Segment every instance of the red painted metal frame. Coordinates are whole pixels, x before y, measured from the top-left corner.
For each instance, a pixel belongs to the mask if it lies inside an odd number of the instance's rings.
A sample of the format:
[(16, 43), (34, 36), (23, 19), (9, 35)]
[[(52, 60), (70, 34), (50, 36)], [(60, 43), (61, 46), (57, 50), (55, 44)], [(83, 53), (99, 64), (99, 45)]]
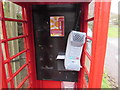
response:
[(26, 49), (22, 51), (13, 56), (8, 59), (4, 61), (4, 65), (5, 64), (9, 62), (13, 59), (22, 54), (26, 52), (28, 49)]
[(90, 61), (92, 61), (91, 55), (86, 51), (88, 50), (84, 50), (85, 55), (89, 58)]
[(8, 21), (18, 22), (22, 22), (26, 23), (28, 21), (16, 19), (8, 18), (1, 18), (1, 20)]
[[(92, 60), (92, 58), (90, 54), (87, 52), (86, 47), (87, 46), (85, 42), (84, 49), (82, 57), (82, 65), (83, 67), (80, 74), (81, 74), (81, 84), (82, 82), (81, 87), (84, 88), (84, 85), (86, 89), (88, 87), (87, 83), (84, 82), (86, 82), (84, 74), (85, 71), (88, 76), (88, 80), (89, 78), (89, 73), (85, 65), (86, 60), (85, 62), (85, 57), (86, 55), (89, 59), (91, 64)], [(87, 33), (85, 34), (87, 35), (88, 29), (88, 22), (95, 20), (94, 19), (94, 17), (88, 19), (88, 8), (90, 7), (88, 7), (90, 3), (86, 3), (83, 7), (84, 13), (82, 17), (85, 17), (81, 20), (84, 22), (80, 22), (84, 24), (81, 24), (82, 29), (81, 27), (82, 30), (83, 28), (83, 32)], [(87, 37), (86, 42), (88, 38), (90, 40), (93, 41), (93, 38), (89, 36), (87, 36), (85, 37)], [(80, 88), (79, 85), (78, 88)], [(92, 47), (91, 46), (91, 48), (92, 48)], [(92, 52), (92, 51), (91, 50), (91, 52)], [(89, 82), (88, 81), (88, 83), (89, 83)], [(86, 88), (86, 86), (87, 86), (87, 87)]]
[(20, 88), (25, 82), (29, 77), (29, 76), (30, 75), (26, 76), (23, 80), (18, 86), (17, 88)]
[(88, 40), (89, 38), (92, 42), (93, 38), (89, 36), (88, 36), (86, 36)]
[(86, 81), (84, 76), (83, 79), (83, 88), (87, 88), (88, 86), (87, 82)]
[[(30, 54), (29, 49), (26, 53), (26, 61), (28, 64), (28, 68), (27, 66), (28, 71), (28, 75), (31, 77), (31, 70), (30, 66), (31, 67), (29, 62), (31, 61), (30, 56)], [(27, 14), (27, 10), (26, 12), (27, 6), (26, 9), (24, 5), (23, 7), (22, 9), (23, 19), (24, 20), (28, 21), (28, 17), (26, 16)], [(28, 27), (28, 23), (29, 22), (23, 24), (23, 26), (24, 30), (23, 28), (24, 32), (25, 33), (23, 34), (28, 35), (28, 29), (29, 31)], [(29, 48), (30, 43), (29, 45), (28, 40), (29, 40), (28, 37), (25, 37), (25, 41), (23, 42), (25, 42), (25, 46), (23, 47), (28, 48)], [(31, 78), (29, 80), (29, 85), (33, 84), (32, 83)]]
[(90, 18), (85, 21), (89, 22), (87, 21), (93, 21), (94, 19), (94, 17)]
[[(7, 35), (6, 31), (5, 22), (6, 21), (2, 20), (2, 30), (4, 39), (7, 39)], [(4, 43), (5, 47), (6, 58), (8, 59), (10, 57), (9, 52), (8, 46), (8, 42), (6, 42)], [(9, 75), (11, 78), (12, 74), (12, 70), (11, 67), (10, 62), (6, 63), (8, 64), (8, 69)], [(3, 5), (1, 1), (0, 3), (1, 9), (1, 15), (2, 17), (0, 18), (4, 18), (4, 16)], [(10, 81), (11, 87), (12, 88), (14, 88), (14, 84), (13, 80)]]
[[(7, 81), (6, 74), (3, 62), (3, 54), (2, 56), (2, 60), (1, 58), (2, 64), (1, 62), (2, 66), (1, 76), (1, 80), (2, 83), (1, 86), (2, 84), (1, 89), (2, 90), (2, 88), (8, 88), (7, 83), (6, 79)], [(1, 51), (2, 51), (2, 50), (1, 49)]]
[[(26, 16), (28, 19), (28, 30), (31, 30), (29, 31), (28, 31), (29, 39), (28, 37), (28, 42), (30, 50), (29, 52), (30, 54), (29, 58), (30, 56), (31, 60), (31, 64), (30, 62), (31, 70), (31, 85), (30, 83), (29, 87), (33, 88), (37, 87), (35, 86), (36, 84), (36, 80), (35, 75), (36, 77), (36, 71), (35, 73), (36, 69), (32, 67), (35, 67), (34, 63), (35, 65), (35, 60), (34, 56), (35, 58), (34, 54), (35, 54), (33, 50), (34, 46), (33, 47), (34, 42), (32, 42), (34, 39), (32, 35), (31, 35), (33, 31), (32, 32), (33, 28), (32, 30), (32, 24), (31, 26), (32, 22), (32, 12), (31, 14), (32, 8), (31, 10), (30, 6), (27, 5), (26, 8), (27, 6), (26, 12)], [(34, 82), (34, 83), (33, 84), (33, 82)]]
[[(5, 71), (3, 67), (3, 63), (0, 63), (0, 68), (1, 66), (0, 71), (1, 76), (0, 79), (0, 90), (3, 89), (1, 88), (5, 86), (5, 83), (1, 82), (3, 81), (2, 77), (3, 79), (3, 74), (5, 74)], [(0, 37), (0, 62), (3, 62), (3, 57), (1, 44), (2, 42)], [(0, 7), (0, 19), (1, 17), (1, 11), (2, 11)], [(1, 18), (0, 20), (0, 26), (1, 24)], [(0, 3), (0, 5), (1, 5), (1, 4)], [(1, 29), (1, 28), (0, 27), (0, 29)]]
[(13, 40), (23, 38), (27, 37), (27, 35), (20, 35), (20, 36), (7, 39), (3, 39), (2, 42), (2, 43)]
[[(0, 38), (0, 63), (1, 61), (0, 66), (1, 67), (0, 70), (1, 75), (0, 78), (0, 90), (2, 90), (2, 88), (7, 88), (6, 75), (4, 66), (3, 61), (4, 60), (3, 57), (1, 44), (2, 43)], [(3, 81), (4, 81), (4, 82), (3, 83)]]
[(13, 74), (12, 75), (11, 77), (7, 79), (7, 82), (11, 81), (22, 69), (23, 71), (23, 67), (24, 68), (29, 64), (27, 63), (25, 64), (21, 67)]
[(83, 66), (84, 69), (87, 75), (89, 76), (89, 73), (86, 67), (87, 66)]
[(93, 38), (94, 38), (92, 44), (92, 59), (90, 71), (89, 82), (89, 88), (101, 88), (102, 77), (104, 68), (104, 62), (105, 58), (106, 46), (107, 39), (108, 27), (109, 20), (110, 6), (110, 2), (104, 2), (104, 0), (99, 0), (102, 2), (95, 2), (94, 23)]
[(71, 3), (70, 0), (68, 0), (69, 2), (57, 2), (59, 1), (55, 2), (13, 2), (15, 3), (22, 6), (27, 5), (45, 5), (54, 4), (52, 5), (57, 4), (55, 5), (60, 4), (71, 4), (82, 3), (80, 2), (74, 2), (72, 1)]
[[(30, 64), (30, 68), (31, 72), (30, 70), (31, 76), (31, 81), (29, 87), (30, 88), (36, 88), (37, 86), (37, 84), (40, 82), (36, 82), (39, 80), (36, 80), (36, 71), (35, 58), (35, 53), (34, 49), (35, 51), (34, 46), (34, 40), (33, 31), (32, 18), (32, 10), (31, 6), (26, 4), (25, 6), (24, 6), (26, 10), (25, 13), (26, 11), (26, 15), (28, 22), (28, 24), (27, 29), (31, 31), (27, 31), (28, 36), (28, 40), (27, 40), (29, 47), (30, 48), (28, 54), (29, 52), (29, 59), (31, 59)], [(37, 87), (39, 88), (40, 88), (40, 87)], [(39, 86), (41, 85), (38, 85)]]
[[(25, 3), (27, 4), (21, 3), (23, 4), (19, 3), (16, 4), (22, 5), (23, 20), (12, 19), (10, 18), (5, 18), (4, 15), (3, 9), (0, 8), (0, 12), (2, 13), (2, 17), (0, 17), (0, 19), (2, 22), (2, 27), (4, 39), (1, 42), (5, 44), (5, 48), (7, 59), (8, 60), (3, 61), (3, 64), (1, 65), (8, 64), (9, 68), (9, 74), (10, 78), (6, 79), (5, 70), (4, 66), (2, 66), (3, 68), (2, 67), (4, 78), (1, 80), (4, 80), (3, 87), (6, 87), (7, 89), (7, 82), (10, 82), (12, 88), (14, 88), (14, 84), (13, 79), (24, 67), (28, 67), (28, 74), (18, 86), (19, 89), (24, 83), (28, 78), (29, 80), (29, 84), (28, 88), (61, 88), (61, 82), (57, 81), (51, 81), (37, 80), (36, 77), (36, 67), (35, 56), (34, 37), (32, 19), (32, 9), (31, 5), (34, 4), (64, 4), (62, 3), (67, 4), (67, 2), (59, 3), (55, 2), (53, 3), (48, 2), (44, 3)], [(86, 49), (86, 42), (85, 44), (81, 63), (83, 67), (79, 73), (78, 82), (76, 85), (77, 85), (77, 88), (83, 88), (84, 86), (90, 88), (100, 88), (101, 86), (102, 78), (105, 53), (106, 46), (108, 25), (110, 9), (110, 2), (96, 2), (95, 5), (95, 11), (94, 9), (95, 14), (93, 18), (88, 19), (88, 7), (89, 3), (82, 3), (81, 6), (83, 12), (82, 17), (80, 21), (80, 31), (86, 32), (87, 34), (88, 23), (89, 21), (93, 21), (94, 19), (94, 24), (93, 37), (86, 36), (88, 40), (89, 38), (92, 42), (92, 55), (90, 56)], [(24, 35), (19, 36), (8, 39), (7, 36), (6, 32), (5, 21), (9, 21), (22, 22), (23, 24)], [(8, 49), (8, 41), (18, 39), (20, 38), (24, 38), (25, 47), (26, 49), (22, 51), (11, 57), (10, 57)], [(20, 55), (25, 52), (26, 54), (26, 63), (13, 74), (11, 69), (10, 62), (12, 59)], [(90, 59), (91, 65), (90, 70), (90, 74), (88, 71), (85, 65), (85, 56), (86, 56)], [(84, 73), (85, 71), (89, 78), (88, 86), (85, 80)], [(2, 5), (0, 2), (0, 7), (2, 7)], [(103, 1), (105, 0), (100, 0)], [(71, 3), (73, 2), (68, 2)], [(104, 38), (99, 38), (102, 37)], [(102, 42), (102, 46), (101, 44)]]
[[(31, 69), (29, 68), (30, 64), (29, 66), (30, 62), (30, 60), (29, 55), (30, 57), (29, 52), (29, 45), (27, 39), (28, 41), (28, 28), (27, 24), (28, 26), (27, 18), (25, 14), (26, 13), (27, 13), (24, 9), (23, 12), (23, 18), (24, 16), (23, 20), (19, 20), (10, 18), (5, 18), (4, 15), (3, 5), (1, 1), (0, 4), (0, 12), (1, 10), (0, 14), (2, 14), (1, 20), (2, 22), (2, 30), (4, 39), (0, 41), (3, 43), (4, 43), (5, 47), (5, 49), (7, 60), (3, 60), (2, 63), (4, 72), (3, 73), (4, 77), (3, 79), (5, 83), (3, 83), (3, 87), (1, 88), (8, 88), (7, 83), (9, 83), (10, 81), (11, 88), (14, 88), (14, 83), (13, 78), (21, 71), (26, 67), (28, 67), (28, 76), (26, 76), (23, 80), (18, 86), (18, 88), (20, 88), (28, 78), (32, 78), (30, 77), (31, 71), (30, 73)], [(6, 21), (22, 22), (23, 23), (23, 27), (24, 35), (22, 35), (17, 37), (9, 38), (8, 40), (7, 36), (5, 24), (5, 20)], [(24, 38), (25, 48), (26, 49), (18, 53), (11, 57), (10, 58), (9, 52), (8, 41), (14, 40), (17, 39), (21, 39), (19, 38)], [(22, 54), (22, 53), (26, 53), (26, 64), (25, 64), (21, 67), (14, 73), (12, 73), (12, 69), (10, 63), (11, 60)], [(8, 69), (7, 67), (9, 74), (9, 78), (7, 79), (6, 80), (5, 69), (4, 65), (6, 64), (8, 65)], [(30, 84), (29, 84), (30, 86), (32, 85)], [(29, 82), (31, 82), (30, 80)]]

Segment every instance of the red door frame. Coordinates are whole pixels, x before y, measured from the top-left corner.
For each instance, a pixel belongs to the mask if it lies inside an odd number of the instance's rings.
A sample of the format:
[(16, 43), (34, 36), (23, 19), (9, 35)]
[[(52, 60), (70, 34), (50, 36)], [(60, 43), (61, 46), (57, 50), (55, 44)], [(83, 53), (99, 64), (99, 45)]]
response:
[(92, 51), (92, 59), (90, 71), (89, 84), (89, 88), (101, 88), (102, 81), (102, 77), (104, 68), (104, 64), (106, 51), (107, 38), (108, 30), (109, 20), (110, 12), (110, 8), (111, 2), (104, 2), (104, 0), (99, 0), (102, 2), (95, 2), (95, 6), (94, 19), (94, 23), (93, 36)]
[[(83, 15), (82, 24), (79, 25), (81, 26), (80, 30), (87, 33), (87, 26), (88, 22), (94, 20), (94, 25), (93, 36), (92, 38), (88, 36), (86, 37), (91, 40), (92, 40), (92, 56), (90, 56), (86, 50), (86, 46), (85, 44), (84, 49), (82, 57), (82, 62), (81, 62), (83, 67), (80, 72), (78, 77), (79, 81), (77, 84), (77, 88), (83, 88), (84, 86), (90, 88), (100, 88), (101, 86), (103, 70), (104, 66), (104, 62), (106, 47), (107, 38), (108, 28), (109, 17), (110, 9), (110, 2), (103, 2), (101, 1), (105, 1), (104, 0), (100, 0), (101, 2), (95, 2), (95, 4), (94, 17), (90, 18), (88, 18), (88, 7), (89, 3), (84, 3), (83, 7), (82, 5), (82, 10), (84, 11)], [(24, 4), (18, 3), (16, 4), (22, 5), (23, 9), (23, 20), (18, 20), (14, 19), (4, 18), (4, 20), (9, 21), (27, 22), (27, 24), (24, 24), (24, 28), (26, 33), (27, 34), (20, 37), (10, 39), (6, 39), (9, 40), (17, 39), (22, 37), (26, 37), (26, 48), (30, 49), (25, 51), (24, 52), (28, 51), (27, 52), (27, 61), (29, 64), (29, 68), (28, 66), (29, 72), (29, 74), (31, 78), (30, 82), (30, 86), (28, 87), (35, 88), (61, 88), (61, 82), (54, 81), (50, 81), (36, 80), (36, 72), (35, 55), (34, 38), (33, 28), (32, 19), (32, 10), (31, 5), (33, 4)], [(91, 63), (90, 73), (88, 73), (88, 72), (85, 65), (85, 55), (90, 59)], [(89, 77), (89, 81), (88, 86), (84, 78), (84, 72), (86, 72), (87, 73)], [(3, 32), (6, 31), (4, 26), (5, 26), (3, 21)], [(6, 85), (5, 81), (3, 85), (7, 88), (7, 83)], [(2, 42), (7, 42), (5, 41), (7, 40), (2, 40)], [(2, 72), (4, 76), (6, 76), (4, 72)], [(45, 4), (45, 3), (38, 3), (39, 4)], [(11, 84), (12, 87), (15, 87), (13, 86), (15, 85)], [(5, 71), (3, 67), (2, 69), (4, 71)], [(47, 4), (51, 4), (50, 3), (46, 3)], [(52, 4), (56, 4), (54, 3), (52, 3)], [(102, 37), (104, 38), (99, 38)], [(22, 82), (21, 85), (23, 84)], [(50, 84), (52, 83), (53, 85)], [(5, 33), (4, 35), (6, 35)], [(102, 46), (101, 44), (102, 42)], [(7, 64), (7, 61), (6, 62)], [(11, 73), (10, 74), (11, 76)], [(24, 80), (25, 82), (25, 79)]]
[[(19, 84), (17, 87), (18, 88), (19, 88), (24, 84), (26, 80), (29, 80), (29, 86), (28, 87), (28, 88), (31, 87), (31, 83), (30, 82), (33, 82), (29, 79), (31, 79), (31, 70), (30, 65), (31, 67), (30, 63), (31, 59), (28, 57), (30, 56), (29, 49), (28, 40), (28, 36), (27, 32), (28, 28), (27, 29), (28, 22), (26, 16), (26, 12), (23, 6), (23, 19), (21, 20), (9, 18), (4, 17), (3, 3), (1, 1), (0, 4), (0, 14), (1, 14), (0, 18), (2, 25), (2, 30), (4, 39), (2, 39), (0, 45), (1, 43), (5, 45), (5, 48), (6, 60), (3, 60), (3, 55), (1, 55), (2, 57), (2, 82), (3, 80), (2, 84), (2, 88), (8, 88), (8, 84), (9, 82), (11, 87), (9, 88), (15, 88), (14, 84), (14, 80), (13, 80), (15, 76), (19, 73), (26, 67), (27, 69), (28, 74), (24, 78)], [(7, 38), (7, 34), (6, 29), (5, 21), (18, 22), (22, 22), (23, 24), (23, 29), (24, 35), (18, 36), (17, 37)], [(9, 48), (8, 45), (8, 41), (17, 40), (15, 39), (19, 39), (22, 38), (24, 39), (24, 48), (26, 48), (22, 51), (21, 51), (18, 53), (12, 56), (10, 56)], [(13, 74), (10, 62), (11, 60), (24, 53), (26, 53), (26, 60), (25, 64), (24, 64), (14, 73)], [(5, 69), (5, 64), (8, 65), (7, 71), (8, 70), (9, 75), (8, 79), (6, 76)]]

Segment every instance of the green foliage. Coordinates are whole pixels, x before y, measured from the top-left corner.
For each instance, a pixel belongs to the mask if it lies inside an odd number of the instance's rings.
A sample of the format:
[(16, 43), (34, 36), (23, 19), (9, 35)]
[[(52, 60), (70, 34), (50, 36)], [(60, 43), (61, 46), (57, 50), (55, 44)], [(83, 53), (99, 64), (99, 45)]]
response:
[(111, 12), (110, 18), (111, 24), (116, 25), (118, 25), (118, 14), (112, 13)]
[(4, 13), (5, 17), (9, 18), (22, 19), (21, 8), (21, 7), (17, 5), (12, 3), (13, 2), (5, 2), (3, 3)]
[(102, 84), (102, 88), (111, 88), (110, 85), (110, 84), (107, 78), (107, 74), (105, 74), (103, 75)]
[(5, 17), (9, 17), (10, 9), (9, 11), (10, 6), (10, 2), (4, 2), (3, 7), (4, 7), (4, 11)]
[[(118, 36), (118, 25), (111, 25), (109, 26), (108, 37), (114, 38), (117, 38)], [(120, 32), (119, 31), (119, 33), (120, 33)]]
[(17, 19), (22, 19), (22, 17), (21, 13), (17, 13)]

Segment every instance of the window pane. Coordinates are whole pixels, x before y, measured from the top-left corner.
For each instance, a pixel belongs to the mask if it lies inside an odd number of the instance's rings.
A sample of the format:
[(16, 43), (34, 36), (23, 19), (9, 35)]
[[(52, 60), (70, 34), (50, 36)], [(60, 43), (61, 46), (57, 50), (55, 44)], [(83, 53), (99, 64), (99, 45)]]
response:
[(25, 69), (21, 69), (23, 70), (19, 72), (14, 78), (14, 83), (16, 89), (18, 86), (28, 74), (27, 71), (27, 67), (23, 68)]
[(3, 39), (3, 35), (2, 28), (2, 22), (0, 20), (0, 39)]
[(91, 37), (92, 37), (93, 31), (93, 21), (89, 21), (91, 22), (88, 22), (88, 28), (87, 35)]
[[(11, 88), (10, 81), (8, 84), (8, 88), (10, 88)], [(10, 89), (8, 89), (8, 90), (9, 90)]]
[(88, 84), (89, 80), (89, 78), (86, 72), (84, 72), (85, 79), (87, 84)]
[(26, 63), (26, 54), (24, 53), (15, 58), (10, 62), (11, 64), (12, 69), (12, 73), (14, 73), (22, 66)]
[(9, 78), (9, 74), (8, 71), (9, 67), (8, 69), (8, 64), (4, 64), (5, 67), (6, 77)]
[(87, 39), (87, 44), (86, 42), (87, 48), (86, 49), (90, 56), (91, 54), (92, 56), (92, 41), (89, 39)]
[(4, 10), (4, 14), (6, 18), (20, 19), (22, 19), (22, 7), (11, 2), (8, 1), (3, 3)]
[(94, 13), (95, 1), (92, 1), (89, 5), (88, 18), (88, 19), (94, 17)]
[(8, 43), (9, 48), (10, 56), (12, 56), (18, 53), (19, 53), (19, 52), (24, 50), (24, 39), (22, 38), (20, 39), (18, 39), (10, 41)]
[(90, 65), (91, 63), (88, 57), (86, 55), (85, 58), (85, 65), (88, 71), (89, 74), (90, 71)]
[(23, 35), (23, 30), (22, 23), (20, 22), (16, 22), (6, 21), (6, 25), (7, 37), (9, 38), (16, 37), (22, 35)]
[(6, 60), (6, 56), (5, 49), (5, 45), (6, 44), (2, 43), (1, 44), (2, 49), (3, 59)]
[(29, 84), (29, 79), (27, 79), (24, 83), (21, 88), (28, 88)]

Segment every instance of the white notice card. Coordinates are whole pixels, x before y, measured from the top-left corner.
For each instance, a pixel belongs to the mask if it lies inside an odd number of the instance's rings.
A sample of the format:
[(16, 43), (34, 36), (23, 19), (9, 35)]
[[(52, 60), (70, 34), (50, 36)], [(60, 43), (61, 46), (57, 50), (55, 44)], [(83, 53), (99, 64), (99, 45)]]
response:
[(58, 55), (56, 59), (65, 59), (65, 55)]

